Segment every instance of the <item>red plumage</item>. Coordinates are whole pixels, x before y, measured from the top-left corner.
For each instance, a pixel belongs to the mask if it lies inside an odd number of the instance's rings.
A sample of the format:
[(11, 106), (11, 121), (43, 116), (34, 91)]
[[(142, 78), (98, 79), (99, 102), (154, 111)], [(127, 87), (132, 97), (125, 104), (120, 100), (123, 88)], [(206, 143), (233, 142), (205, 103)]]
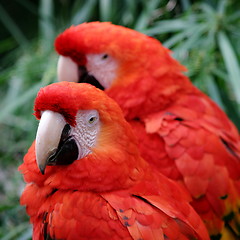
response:
[(143, 239), (147, 240), (160, 239), (209, 239), (204, 224), (189, 203), (190, 196), (174, 182), (150, 167), (148, 163), (140, 157), (136, 140), (130, 126), (125, 120), (118, 105), (101, 91), (90, 85), (63, 82), (50, 85), (40, 90), (35, 102), (35, 115), (41, 120), (41, 115), (46, 109), (62, 114), (67, 122), (72, 126), (79, 124), (76, 115), (79, 110), (94, 109), (98, 111), (101, 123), (101, 128), (96, 145), (92, 149), (90, 154), (67, 165), (46, 166), (45, 175), (41, 174), (36, 163), (35, 150), (35, 141), (24, 158), (24, 162), (19, 168), (23, 175), (27, 185), (21, 197), (21, 204), (26, 205), (27, 212), (33, 225), (33, 239), (83, 239), (113, 240), (122, 239)]
[[(139, 146), (142, 156), (157, 169), (165, 175), (183, 184), (192, 197), (192, 204), (204, 221), (211, 235), (227, 235), (229, 231), (233, 231), (233, 239), (240, 237), (240, 217), (239, 213), (240, 205), (240, 143), (239, 134), (236, 128), (226, 115), (211, 99), (194, 87), (187, 77), (182, 74), (186, 69), (170, 56), (169, 50), (165, 48), (156, 40), (133, 30), (107, 23), (93, 22), (71, 27), (58, 36), (55, 42), (56, 51), (62, 56), (69, 57), (79, 65), (88, 67), (88, 56), (92, 54), (107, 54), (117, 62), (117, 69), (109, 87), (105, 89), (106, 93), (118, 103), (122, 109), (126, 118), (131, 125), (139, 141)], [(84, 59), (84, 63), (75, 59), (78, 58)], [(66, 80), (71, 82), (71, 78)]]

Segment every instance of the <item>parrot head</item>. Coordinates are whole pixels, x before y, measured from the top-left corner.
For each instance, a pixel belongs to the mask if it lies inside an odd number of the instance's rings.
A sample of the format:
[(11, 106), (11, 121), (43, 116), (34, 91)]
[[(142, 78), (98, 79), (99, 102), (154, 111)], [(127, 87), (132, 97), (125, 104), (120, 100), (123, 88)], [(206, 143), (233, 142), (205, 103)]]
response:
[[(132, 107), (146, 103), (148, 98), (152, 98), (151, 101), (154, 102), (154, 98), (158, 97), (161, 93), (163, 97), (175, 93), (181, 86), (181, 84), (175, 84), (183, 80), (179, 76), (186, 69), (170, 56), (170, 51), (161, 44), (158, 40), (128, 28), (121, 26), (114, 25), (108, 22), (91, 22), (81, 24), (77, 26), (73, 26), (66, 30), (57, 37), (55, 41), (55, 47), (60, 56), (58, 63), (58, 81), (84, 82), (89, 83), (102, 90), (104, 90), (120, 104), (120, 106), (125, 105), (125, 108)], [(157, 89), (157, 94), (153, 91)], [(175, 73), (177, 76), (173, 77)]]
[(50, 184), (59, 184), (60, 181), (62, 187), (70, 188), (67, 184), (74, 181), (74, 187), (78, 187), (82, 190), (109, 190), (110, 187), (118, 188), (130, 184), (139, 173), (138, 167), (142, 164), (139, 155), (135, 138), (128, 123), (124, 119), (123, 115), (117, 104), (102, 91), (89, 84), (79, 84), (71, 82), (63, 82), (50, 85), (40, 90), (35, 101), (35, 115), (39, 120), (39, 124), (36, 136), (35, 147), (37, 165), (41, 173), (45, 175), (45, 181), (47, 177)]

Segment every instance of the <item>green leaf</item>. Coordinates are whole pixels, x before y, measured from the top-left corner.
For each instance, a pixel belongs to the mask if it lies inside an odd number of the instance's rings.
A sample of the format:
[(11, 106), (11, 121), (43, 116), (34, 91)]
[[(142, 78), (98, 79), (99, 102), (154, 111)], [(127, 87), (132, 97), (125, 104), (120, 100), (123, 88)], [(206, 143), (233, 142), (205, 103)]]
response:
[(219, 0), (218, 3), (217, 10), (218, 14), (223, 15), (224, 15), (226, 10), (227, 2), (226, 0)]
[(223, 79), (223, 80), (228, 78), (228, 76), (226, 72), (221, 69), (216, 68), (212, 70), (213, 74), (222, 79)]
[(13, 76), (13, 77), (9, 79), (9, 87), (7, 91), (4, 99), (1, 104), (3, 106), (7, 106), (8, 104), (9, 103), (14, 100), (18, 97), (19, 93), (21, 90), (23, 83), (23, 79), (17, 76)]
[(217, 36), (218, 40), (219, 47), (222, 54), (225, 65), (226, 66), (229, 77), (229, 83), (231, 86), (232, 91), (238, 104), (240, 104), (240, 69), (237, 58), (234, 51), (232, 46), (227, 36), (224, 32), (219, 32)]
[(136, 20), (136, 22), (134, 28), (135, 30), (140, 31), (146, 28), (149, 24), (152, 17), (153, 12), (159, 5), (161, 1), (159, 0), (151, 0), (145, 1), (143, 0), (143, 2), (145, 5), (144, 9), (143, 10)]
[(32, 227), (29, 223), (29, 227), (25, 230), (22, 232), (23, 233), (19, 235), (21, 236), (18, 236), (16, 240), (31, 240), (32, 238)]
[[(202, 38), (203, 34), (206, 30), (207, 26), (203, 24), (199, 24), (192, 28), (187, 29), (189, 30), (184, 31), (186, 37), (185, 41), (184, 41), (177, 47), (179, 48), (187, 50), (191, 49), (197, 46), (199, 46), (198, 42), (202, 42)], [(165, 41), (165, 46), (170, 47), (172, 47), (173, 40), (172, 43), (170, 38), (166, 43)]]
[(99, 0), (99, 4), (100, 16), (100, 20), (103, 21), (109, 21), (111, 19), (111, 15), (112, 11), (111, 12), (112, 6), (112, 0)]
[(16, 24), (12, 18), (10, 17), (1, 4), (0, 5), (0, 20), (2, 23), (6, 28), (12, 35), (15, 39), (17, 43), (18, 42), (20, 46), (24, 48), (28, 42), (27, 38), (24, 35), (20, 29)]
[(52, 48), (52, 43), (55, 36), (55, 32), (53, 22), (53, 16), (54, 12), (53, 5), (53, 1), (51, 0), (42, 0), (40, 1), (39, 16), (40, 14), (39, 25), (40, 32), (42, 39), (43, 43), (41, 43), (45, 45), (46, 49), (47, 47)]
[(219, 93), (217, 85), (216, 85), (214, 80), (212, 76), (210, 75), (206, 75), (206, 79), (205, 80), (207, 87), (208, 93), (211, 98), (225, 111), (225, 107), (223, 101), (222, 101), (220, 93)]
[(8, 232), (9, 233), (5, 235), (1, 240), (10, 240), (17, 239), (17, 236), (25, 231), (29, 228), (29, 223), (24, 223), (20, 224), (21, 225), (15, 227)]
[(196, 46), (196, 42), (200, 37), (202, 35), (206, 28), (206, 25), (202, 24), (195, 24), (187, 28), (179, 33), (178, 33), (174, 35), (166, 41), (164, 43), (165, 46), (169, 48), (173, 47), (175, 45), (180, 43), (179, 48), (184, 48), (187, 50), (195, 46)]
[(169, 33), (181, 31), (188, 28), (190, 26), (188, 21), (181, 19), (177, 19), (179, 20), (164, 20), (156, 22), (153, 26), (146, 29), (141, 30), (144, 34), (151, 35), (153, 35), (165, 33)]
[(12, 101), (7, 105), (3, 106), (0, 113), (0, 122), (3, 122), (3, 124), (5, 120), (11, 112), (15, 111), (15, 110), (26, 102), (30, 100), (33, 101), (33, 99), (36, 94), (40, 88), (41, 87), (44, 85), (41, 82), (34, 85), (33, 86), (33, 87), (26, 91), (22, 96), (18, 98), (18, 101)]
[(210, 16), (208, 17), (212, 16), (211, 17), (216, 15), (216, 11), (215, 10), (210, 4), (206, 3), (202, 3), (200, 4), (199, 4), (198, 8), (199, 6), (199, 8), (205, 16)]
[(189, 0), (181, 0), (181, 5), (184, 11), (187, 11), (190, 7), (191, 5)]
[[(238, 21), (240, 17), (240, 11), (237, 11), (231, 14), (231, 15), (227, 17), (227, 20), (228, 24), (237, 20)], [(236, 25), (237, 27), (237, 24)]]
[(4, 212), (4, 211), (12, 209), (16, 207), (17, 206), (9, 205), (0, 205), (0, 212)]
[[(72, 16), (71, 20), (71, 24), (76, 25), (80, 24), (81, 23), (89, 20), (94, 9), (95, 6), (96, 8), (97, 0), (89, 0), (84, 2), (86, 3), (83, 6), (79, 7), (77, 12)], [(79, 3), (81, 2), (77, 2), (75, 3)]]
[[(133, 24), (136, 18), (138, 13), (137, 12), (137, 6), (136, 1), (128, 0), (125, 1), (126, 5), (125, 9), (122, 14), (122, 23), (126, 26), (133, 26)], [(120, 10), (118, 9), (117, 9), (118, 11)], [(115, 0), (114, 2), (116, 2)]]
[(38, 10), (37, 6), (36, 4), (31, 2), (32, 1), (26, 0), (16, 0), (16, 1), (27, 9), (34, 14), (36, 14), (37, 16)]
[(0, 41), (0, 54), (2, 53), (7, 52), (15, 47), (16, 47), (16, 43), (12, 38), (8, 38)]

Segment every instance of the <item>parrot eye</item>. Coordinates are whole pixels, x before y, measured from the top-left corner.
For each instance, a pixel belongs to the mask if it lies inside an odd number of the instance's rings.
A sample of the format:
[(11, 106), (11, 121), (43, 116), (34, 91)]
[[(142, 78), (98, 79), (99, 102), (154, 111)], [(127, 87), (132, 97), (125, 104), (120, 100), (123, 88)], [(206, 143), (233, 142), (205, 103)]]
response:
[(97, 119), (97, 117), (92, 117), (87, 121), (91, 124), (94, 123)]
[(89, 83), (102, 90), (104, 90), (110, 88), (114, 80), (116, 79), (117, 75), (117, 70), (119, 66), (119, 65), (116, 59), (109, 54), (108, 54), (104, 52), (102, 53), (86, 54), (86, 58), (87, 60), (86, 67), (85, 65), (88, 75), (92, 77), (86, 80), (89, 80), (87, 81), (85, 80), (83, 81)]
[(107, 59), (108, 58), (108, 54), (104, 54), (102, 57), (102, 59)]
[(99, 115), (97, 111), (96, 110), (92, 110), (91, 112), (87, 117), (87, 121), (89, 126), (93, 126), (97, 123), (99, 119)]

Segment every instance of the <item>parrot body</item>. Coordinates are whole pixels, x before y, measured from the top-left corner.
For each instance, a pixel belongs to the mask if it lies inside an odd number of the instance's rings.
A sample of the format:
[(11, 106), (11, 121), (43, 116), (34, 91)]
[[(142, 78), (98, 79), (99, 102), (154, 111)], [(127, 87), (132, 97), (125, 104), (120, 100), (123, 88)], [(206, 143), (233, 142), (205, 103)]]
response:
[(35, 101), (35, 115), (40, 120), (36, 140), (32, 145), (24, 158), (24, 162), (19, 168), (23, 175), (27, 185), (21, 197), (21, 204), (26, 205), (27, 212), (33, 225), (33, 239), (63, 239), (71, 240), (78, 239), (83, 240), (87, 239), (110, 240), (130, 239), (139, 240), (168, 239), (175, 240), (200, 239), (205, 240), (209, 239), (207, 231), (202, 221), (189, 203), (190, 197), (188, 193), (149, 165), (140, 155), (135, 137), (130, 126), (125, 120), (121, 111), (117, 104), (102, 91), (88, 84), (82, 84), (64, 82), (53, 84), (41, 89)]
[(240, 143), (239, 133), (236, 128), (226, 115), (210, 98), (193, 86), (189, 79), (181, 73), (187, 69), (170, 56), (170, 51), (162, 46), (160, 42), (155, 39), (127, 28), (109, 23), (93, 22), (71, 27), (58, 36), (55, 42), (56, 51), (60, 54), (58, 69), (58, 75), (59, 81), (87, 82), (103, 90), (119, 104), (138, 139), (141, 155), (146, 160), (156, 169), (168, 177), (178, 182), (185, 187), (192, 197), (192, 205), (204, 221), (213, 239), (238, 239), (240, 235)]

